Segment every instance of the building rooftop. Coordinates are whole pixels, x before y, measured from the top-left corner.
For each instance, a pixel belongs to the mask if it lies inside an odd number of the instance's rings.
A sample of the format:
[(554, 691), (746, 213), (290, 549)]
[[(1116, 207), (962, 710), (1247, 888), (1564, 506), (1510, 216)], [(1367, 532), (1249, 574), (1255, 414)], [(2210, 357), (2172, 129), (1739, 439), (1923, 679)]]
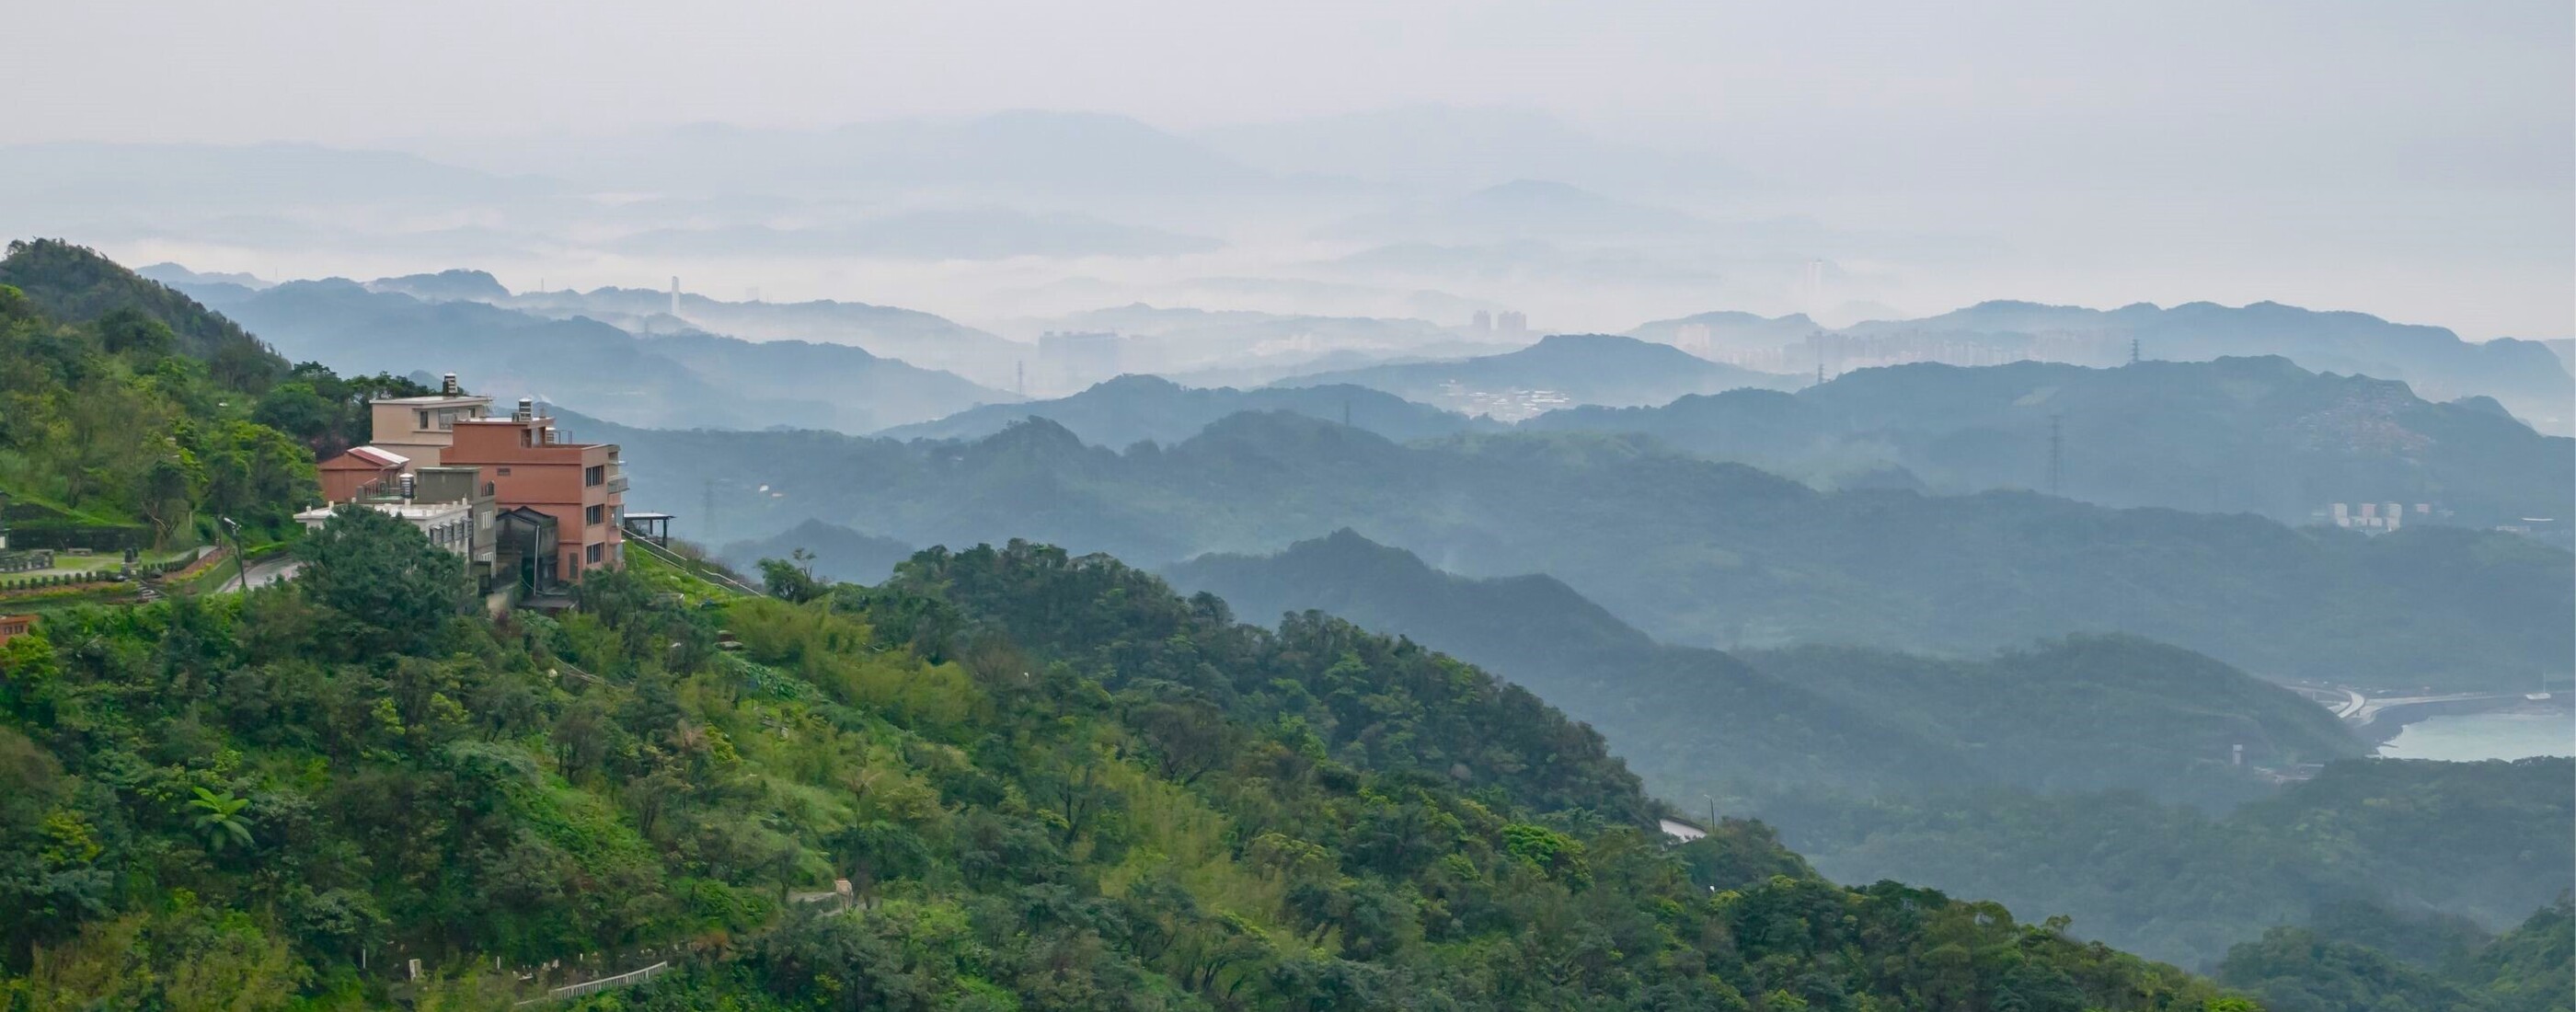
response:
[[(409, 521), (434, 519), (471, 508), (469, 503), (462, 501), (439, 503), (399, 502), (361, 502), (356, 504)], [(300, 522), (319, 522), (327, 519), (338, 505), (311, 508), (300, 512), (295, 517)]]
[(490, 396), (463, 394), (441, 394), (377, 399), (368, 403), (414, 406), (487, 405), (493, 400)]
[(348, 456), (382, 467), (401, 467), (409, 464), (411, 458), (371, 445), (352, 448), (346, 452)]

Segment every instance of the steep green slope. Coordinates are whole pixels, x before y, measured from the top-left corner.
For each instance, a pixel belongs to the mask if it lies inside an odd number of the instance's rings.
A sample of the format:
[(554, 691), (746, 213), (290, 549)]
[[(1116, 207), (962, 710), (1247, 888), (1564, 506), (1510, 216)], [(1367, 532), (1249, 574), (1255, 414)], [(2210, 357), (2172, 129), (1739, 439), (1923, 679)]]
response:
[[(2328, 711), (2304, 697), (2198, 654), (2130, 636), (2092, 635), (2049, 641), (1982, 660), (1955, 660), (1848, 648), (1814, 647), (1742, 653), (1741, 660), (1765, 675), (1871, 713), (1879, 719), (1956, 750), (1961, 764), (1985, 772), (1991, 782), (2048, 791), (2130, 789), (2171, 800), (2237, 800), (2267, 792), (2256, 766), (2275, 770), (2368, 754)], [(2239, 745), (2247, 767), (2235, 766)]]
[[(1793, 394), (1749, 390), (1683, 398), (1665, 406), (1627, 409), (1579, 408), (1549, 413), (1524, 424), (1539, 430), (1639, 431), (1693, 452), (1828, 480), (1894, 466), (1945, 492), (1970, 492), (2002, 487), (2048, 488), (2051, 434), (2060, 441), (2062, 494), (2112, 506), (2156, 506), (2207, 512), (2252, 512), (2299, 524), (2327, 505), (2398, 502), (2410, 507), (2409, 522), (2492, 526), (2528, 516), (2564, 517), (2576, 482), (2576, 440), (2539, 435), (2486, 402), (2432, 403), (2417, 397), (2401, 383), (2309, 372), (2279, 357), (2141, 363), (2107, 370), (2033, 361), (1973, 369), (1927, 364), (1860, 370)], [(2437, 506), (2442, 513), (2411, 514), (2416, 503)]]
[(40, 313), (59, 321), (90, 321), (124, 313), (160, 324), (174, 340), (167, 350), (204, 362), (217, 383), (258, 394), (285, 375), (289, 363), (232, 321), (210, 311), (176, 290), (143, 278), (88, 249), (59, 240), (11, 240), (0, 263), (0, 284), (18, 288)]
[[(1110, 560), (1030, 546), (926, 553), (880, 590), (841, 589), (816, 602), (714, 601), (662, 571), (592, 573), (578, 613), (435, 621), (462, 582), (456, 561), (398, 521), (350, 509), (292, 582), (241, 596), (69, 614), (0, 652), (0, 904), (35, 915), (0, 920), (0, 997), (29, 1006), (500, 1008), (580, 971), (670, 964), (655, 981), (577, 1003), (588, 1008), (1237, 1008), (2248, 1009), (2180, 973), (2014, 922), (2002, 909), (1885, 883), (1856, 891), (1820, 882), (1750, 826), (1676, 849), (1651, 829), (1652, 806), (1594, 736), (1468, 665), (1326, 619), (1260, 631)], [(850, 904), (787, 897), (837, 876), (851, 879)]]
[[(1694, 809), (1706, 794), (1725, 810), (1769, 819), (1843, 880), (1924, 879), (1961, 893), (2009, 896), (2013, 908), (2075, 914), (2075, 933), (2201, 966), (2270, 925), (2359, 899), (2476, 915), (2491, 923), (2529, 909), (2572, 881), (2549, 861), (2567, 849), (2549, 842), (2575, 814), (2549, 793), (2576, 790), (2569, 765), (2346, 764), (2283, 795), (2265, 770), (2364, 754), (2322, 707), (2204, 657), (2128, 637), (2077, 637), (1973, 661), (1831, 647), (1729, 654), (1655, 645), (1560, 584), (1540, 576), (1475, 581), (1433, 571), (1411, 555), (1344, 532), (1267, 557), (1209, 556), (1168, 567), (1176, 584), (1217, 593), (1259, 614), (1313, 607), (1487, 666), (1596, 727), (1657, 795)], [(2261, 800), (2222, 819), (2202, 811)], [(2231, 766), (2232, 746), (2242, 744), (2250, 766)]]
[[(907, 445), (809, 433), (597, 432), (630, 447), (638, 499), (696, 496), (713, 479), (730, 530), (781, 530), (813, 517), (914, 544), (964, 543), (1023, 534), (1158, 565), (1208, 552), (1266, 552), (1347, 526), (1466, 575), (1550, 574), (1653, 636), (1676, 644), (1744, 648), (1822, 642), (1974, 654), (2072, 633), (2131, 633), (2198, 651), (2260, 675), (2399, 685), (2526, 686), (2539, 674), (2564, 675), (2576, 648), (2576, 587), (2566, 552), (2510, 535), (2424, 527), (2373, 539), (2348, 531), (2291, 529), (2256, 517), (2107, 509), (2019, 492), (1936, 498), (1886, 490), (1825, 493), (1750, 468), (1689, 458), (1640, 437), (1511, 434), (1395, 444), (1369, 433), (1293, 414), (1233, 415), (1184, 443), (1120, 453), (1092, 447), (1054, 423), (1028, 422), (976, 443)], [(2337, 588), (2402, 588), (2397, 597)]]
[(1851, 800), (1790, 795), (1774, 800), (1764, 814), (1783, 827), (1783, 838), (1829, 876), (1891, 877), (1965, 894), (1993, 896), (2018, 909), (2046, 909), (2071, 915), (2079, 933), (2189, 966), (2210, 967), (2235, 943), (2252, 940), (2268, 927), (2305, 922), (2321, 908), (2354, 901), (2469, 916), (2491, 929), (2502, 928), (2576, 885), (2576, 848), (2566, 829), (2576, 822), (2576, 765), (2562, 758), (2478, 763), (2366, 760), (2333, 763), (2317, 778), (2220, 816), (2123, 793), (2044, 796), (2004, 792), (1964, 798)]
[(2501, 937), (2475, 940), (2420, 959), (2404, 959), (2331, 930), (2283, 927), (2231, 950), (2218, 972), (2223, 980), (2257, 994), (2274, 1012), (2362, 1012), (2401, 1007), (2479, 1012), (2563, 1012), (2576, 1007), (2576, 922), (2566, 896)]
[(351, 386), (317, 366), (290, 372), (254, 339), (201, 307), (78, 247), (42, 241), (12, 244), (0, 277), (27, 282), (48, 295), (43, 299), (0, 281), (0, 493), (6, 493), (13, 549), (184, 547), (210, 535), (215, 518), (228, 516), (254, 528), (278, 529), (315, 494), (312, 448), (351, 439), (341, 402), (323, 403), (316, 386), (353, 398)]

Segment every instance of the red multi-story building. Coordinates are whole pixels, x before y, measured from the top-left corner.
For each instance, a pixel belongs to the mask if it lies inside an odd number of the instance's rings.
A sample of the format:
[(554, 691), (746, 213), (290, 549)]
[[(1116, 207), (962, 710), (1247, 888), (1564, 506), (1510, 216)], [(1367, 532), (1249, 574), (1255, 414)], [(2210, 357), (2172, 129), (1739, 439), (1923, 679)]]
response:
[(524, 559), (519, 579), (539, 590), (561, 581), (577, 581), (584, 570), (622, 566), (623, 493), (627, 487), (616, 444), (567, 442), (551, 419), (537, 415), (532, 399), (522, 399), (511, 417), (455, 417), (439, 462), (448, 467), (477, 467), (503, 510), (532, 510), (553, 517), (555, 550), (546, 557)]

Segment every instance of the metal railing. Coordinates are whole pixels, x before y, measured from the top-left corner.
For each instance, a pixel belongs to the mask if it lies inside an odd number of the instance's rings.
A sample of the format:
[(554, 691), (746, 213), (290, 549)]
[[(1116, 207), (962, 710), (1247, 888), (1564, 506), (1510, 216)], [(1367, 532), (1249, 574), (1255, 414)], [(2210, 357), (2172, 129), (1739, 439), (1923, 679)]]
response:
[(662, 961), (634, 971), (552, 989), (544, 996), (515, 1003), (514, 1007), (522, 1007), (543, 1002), (577, 997), (615, 988), (646, 982), (668, 970), (668, 961)]
[(628, 538), (622, 543), (629, 547), (641, 547), (651, 556), (715, 585), (753, 596), (767, 596), (765, 591), (748, 585), (714, 568), (695, 566), (683, 557), (672, 551), (643, 538)]

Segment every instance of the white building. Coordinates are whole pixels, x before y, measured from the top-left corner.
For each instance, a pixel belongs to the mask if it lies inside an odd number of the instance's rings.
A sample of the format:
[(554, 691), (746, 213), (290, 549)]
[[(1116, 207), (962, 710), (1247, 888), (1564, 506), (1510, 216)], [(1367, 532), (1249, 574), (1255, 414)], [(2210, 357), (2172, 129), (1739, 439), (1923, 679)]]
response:
[[(433, 545), (460, 555), (469, 555), (474, 547), (474, 511), (471, 502), (460, 501), (444, 503), (387, 502), (363, 502), (356, 504), (403, 520), (420, 529)], [(318, 530), (329, 520), (336, 506), (323, 506), (299, 512), (295, 518), (310, 530)]]

